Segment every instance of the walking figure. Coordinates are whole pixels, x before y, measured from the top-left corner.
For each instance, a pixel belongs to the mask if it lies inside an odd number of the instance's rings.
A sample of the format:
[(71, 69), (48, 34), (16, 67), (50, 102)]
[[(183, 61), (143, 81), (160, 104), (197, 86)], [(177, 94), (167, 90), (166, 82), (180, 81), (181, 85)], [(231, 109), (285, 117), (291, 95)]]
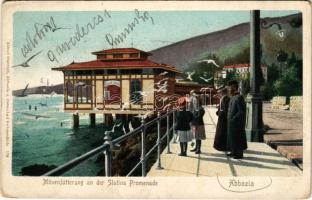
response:
[(244, 98), (239, 92), (238, 89), (238, 82), (236, 81), (230, 81), (228, 84), (231, 97), (229, 104), (227, 118), (228, 122), (227, 124), (228, 142), (228, 146), (231, 152), (232, 153), (230, 153), (226, 155), (232, 157), (235, 159), (242, 159), (243, 157), (243, 150), (247, 149), (247, 144), (245, 128), (246, 112), (246, 106)]
[(230, 99), (227, 94), (227, 89), (225, 88), (221, 88), (223, 89), (219, 89), (218, 92), (221, 97), (219, 103), (218, 109), (216, 113), (217, 117), (218, 115), (218, 120), (217, 124), (215, 137), (213, 146), (216, 150), (221, 151), (229, 151), (229, 149), (227, 145), (227, 121), (228, 107)]
[(181, 151), (182, 152), (178, 155), (181, 156), (187, 156), (187, 149), (188, 141), (189, 143), (192, 139), (192, 136), (190, 124), (193, 119), (193, 114), (189, 111), (186, 108), (186, 103), (187, 105), (186, 99), (187, 98), (183, 97), (178, 100), (179, 109), (177, 113), (176, 120), (176, 124), (175, 129), (177, 132), (179, 139)]
[(188, 105), (188, 110), (192, 112), (194, 115), (195, 110), (199, 109), (198, 108), (198, 100), (197, 95), (194, 90), (191, 90), (190, 93), (189, 101), (187, 107)]
[(192, 128), (193, 136), (196, 142), (195, 144), (195, 148), (191, 150), (191, 152), (195, 152), (195, 154), (200, 154), (201, 152), (201, 142), (206, 139), (205, 129), (203, 117), (205, 113), (205, 111), (202, 105), (201, 101), (198, 101), (198, 108), (194, 113), (194, 117), (192, 121)]

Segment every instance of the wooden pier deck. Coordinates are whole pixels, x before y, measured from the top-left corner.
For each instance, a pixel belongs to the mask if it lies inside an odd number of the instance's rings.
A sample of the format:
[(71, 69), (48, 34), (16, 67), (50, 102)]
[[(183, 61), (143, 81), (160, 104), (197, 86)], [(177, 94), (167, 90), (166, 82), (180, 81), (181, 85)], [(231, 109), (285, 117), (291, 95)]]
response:
[(163, 168), (160, 170), (156, 169), (157, 164), (156, 162), (147, 175), (151, 177), (156, 176), (206, 176), (210, 177), (215, 176), (288, 176), (298, 176), (302, 175), (302, 171), (287, 159), (280, 154), (265, 143), (248, 143), (248, 148), (244, 153), (244, 158), (239, 160), (229, 158), (222, 152), (217, 151), (213, 148), (213, 144), (217, 120), (216, 112), (216, 108), (210, 107), (206, 109), (206, 113), (204, 117), (207, 139), (202, 142), (202, 153), (198, 155), (190, 151), (191, 147), (189, 143), (188, 148), (187, 157), (178, 156), (180, 149), (178, 143), (170, 143), (171, 154), (167, 154), (166, 148), (161, 155), (161, 164)]

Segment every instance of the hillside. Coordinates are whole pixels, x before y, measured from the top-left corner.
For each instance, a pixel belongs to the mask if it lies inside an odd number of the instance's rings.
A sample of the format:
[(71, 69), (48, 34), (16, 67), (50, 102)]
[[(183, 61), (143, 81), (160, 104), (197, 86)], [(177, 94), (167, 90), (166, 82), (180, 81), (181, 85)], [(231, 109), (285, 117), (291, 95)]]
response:
[[(150, 59), (160, 63), (164, 63), (172, 65), (182, 70), (190, 68), (195, 61), (206, 58), (210, 54), (214, 54), (222, 61), (241, 53), (249, 47), (249, 23), (242, 23), (223, 30), (202, 35), (191, 38), (166, 46), (150, 51), (153, 54)], [(262, 63), (270, 64), (276, 61), (277, 52), (281, 49), (288, 53), (289, 56), (293, 51), (298, 58), (302, 57), (302, 27), (296, 28), (290, 26), (289, 21), (296, 18), (302, 18), (301, 13), (287, 16), (272, 18), (265, 18), (268, 24), (275, 23), (279, 23), (285, 31), (286, 36), (284, 41), (280, 40), (276, 33), (277, 29), (277, 25), (267, 29), (261, 29), (261, 41), (263, 53), (262, 58)], [(31, 88), (27, 89), (27, 94), (40, 94), (44, 93), (48, 94), (54, 91), (59, 94), (63, 94), (63, 85), (59, 84), (51, 87), (43, 86)], [(22, 90), (13, 91), (13, 95), (19, 94)], [(42, 91), (45, 87), (45, 92)]]
[[(245, 48), (249, 48), (249, 23), (242, 23), (223, 30), (202, 35), (191, 38), (150, 51), (154, 55), (150, 58), (157, 62), (165, 63), (173, 65), (182, 70), (188, 68), (192, 62), (205, 58), (210, 54), (216, 54), (219, 59), (224, 60), (229, 57), (233, 57)], [(289, 21), (295, 18), (301, 18), (301, 14), (288, 15), (290, 16), (271, 18), (264, 18), (269, 24), (274, 23), (279, 23), (285, 31), (286, 36), (284, 41), (281, 41), (276, 33), (277, 29), (277, 26), (273, 26), (268, 29), (261, 28), (261, 40), (263, 51), (263, 62), (268, 64), (274, 62), (278, 51), (282, 49), (289, 54), (293, 52), (300, 58), (302, 54), (302, 27), (296, 28), (290, 26)]]

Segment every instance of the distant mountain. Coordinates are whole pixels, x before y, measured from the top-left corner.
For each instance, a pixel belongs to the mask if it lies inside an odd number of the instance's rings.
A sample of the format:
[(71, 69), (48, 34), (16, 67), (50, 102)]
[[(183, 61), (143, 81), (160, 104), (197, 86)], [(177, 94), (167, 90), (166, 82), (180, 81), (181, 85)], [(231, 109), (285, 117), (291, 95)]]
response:
[[(224, 60), (239, 54), (245, 48), (249, 47), (249, 23), (242, 23), (223, 30), (218, 31), (191, 38), (166, 46), (150, 51), (153, 54), (150, 59), (160, 63), (164, 63), (172, 65), (182, 70), (187, 69), (191, 63), (201, 59), (207, 58), (208, 54), (215, 54), (219, 59)], [(302, 19), (301, 13), (287, 16), (272, 18), (264, 18), (268, 24), (279, 23), (285, 31), (286, 36), (284, 41), (281, 41), (276, 33), (278, 27), (275, 25), (268, 29), (261, 29), (261, 40), (263, 53), (262, 58), (263, 58), (262, 62), (269, 64), (276, 61), (277, 52), (281, 49), (288, 53), (290, 55), (293, 51), (298, 57), (302, 57), (302, 27), (296, 28), (290, 26), (290, 21), (297, 18)], [(58, 94), (63, 94), (63, 84), (52, 86), (44, 86), (28, 88), (26, 94), (50, 94), (53, 90)], [(20, 94), (23, 90), (17, 90), (13, 92), (13, 95)]]
[[(53, 91), (58, 94), (63, 94), (63, 84), (57, 84), (59, 85), (49, 86), (41, 86), (29, 88), (26, 91), (26, 93), (27, 95), (32, 94), (51, 94)], [(13, 91), (13, 96), (17, 96), (19, 94), (24, 90), (22, 89), (18, 90)]]
[[(249, 48), (249, 23), (242, 23), (223, 30), (202, 35), (191, 38), (166, 46), (150, 51), (152, 53), (151, 60), (162, 63), (173, 65), (182, 70), (188, 68), (190, 63), (202, 59), (207, 58), (207, 55), (212, 54), (216, 54), (216, 56), (222, 60), (236, 55), (245, 48)], [(268, 24), (277, 23), (281, 25), (285, 32), (286, 37), (282, 42), (276, 32), (278, 31), (277, 24), (268, 29), (261, 28), (261, 41), (263, 53), (262, 58), (263, 58), (262, 62), (269, 64), (275, 61), (277, 52), (281, 49), (288, 53), (290, 55), (293, 51), (298, 57), (302, 57), (302, 27), (296, 28), (292, 27), (289, 22), (295, 19), (303, 19), (301, 14), (288, 15), (290, 16), (270, 18), (263, 18)]]

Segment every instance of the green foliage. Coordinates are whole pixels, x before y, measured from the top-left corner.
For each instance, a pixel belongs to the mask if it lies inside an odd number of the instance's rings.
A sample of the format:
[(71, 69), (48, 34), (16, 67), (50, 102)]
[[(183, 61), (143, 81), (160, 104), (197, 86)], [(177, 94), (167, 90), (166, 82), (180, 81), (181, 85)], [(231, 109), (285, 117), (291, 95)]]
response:
[(264, 99), (268, 100), (272, 98), (274, 96), (293, 96), (302, 95), (302, 60), (297, 58), (293, 52), (290, 58), (286, 59), (286, 64), (284, 65), (284, 69), (282, 68), (277, 67), (277, 65), (273, 63), (272, 65), (268, 66), (268, 80), (261, 89)]
[[(274, 96), (293, 96), (302, 95), (302, 59), (297, 57), (294, 52), (290, 56), (286, 55), (287, 53), (280, 51), (281, 55), (278, 60), (280, 63), (273, 63), (267, 66), (267, 82), (262, 81), (261, 92), (265, 100), (270, 100)], [(250, 91), (250, 77), (245, 78), (241, 78), (235, 70), (228, 72), (226, 78), (219, 78), (215, 84), (213, 79), (208, 82), (206, 82), (199, 77), (202, 77), (208, 79), (214, 76), (217, 71), (221, 71), (223, 69), (218, 68), (212, 64), (210, 64), (203, 62), (196, 62), (200, 60), (198, 60), (189, 64), (187, 71), (194, 71), (195, 73), (192, 77), (194, 81), (203, 84), (214, 85), (214, 84), (222, 85), (226, 85), (228, 81), (233, 80), (241, 81), (242, 85), (242, 94), (247, 95)], [(249, 47), (245, 47), (241, 52), (234, 56), (226, 58), (223, 62), (216, 54), (208, 54), (201, 59), (211, 59), (215, 61), (220, 66), (237, 64), (244, 63), (249, 63)]]
[(250, 48), (248, 47), (246, 47), (241, 50), (243, 51), (241, 51), (236, 55), (232, 57), (227, 58), (224, 60), (224, 64), (226, 65), (239, 64), (249, 63), (250, 57)]

